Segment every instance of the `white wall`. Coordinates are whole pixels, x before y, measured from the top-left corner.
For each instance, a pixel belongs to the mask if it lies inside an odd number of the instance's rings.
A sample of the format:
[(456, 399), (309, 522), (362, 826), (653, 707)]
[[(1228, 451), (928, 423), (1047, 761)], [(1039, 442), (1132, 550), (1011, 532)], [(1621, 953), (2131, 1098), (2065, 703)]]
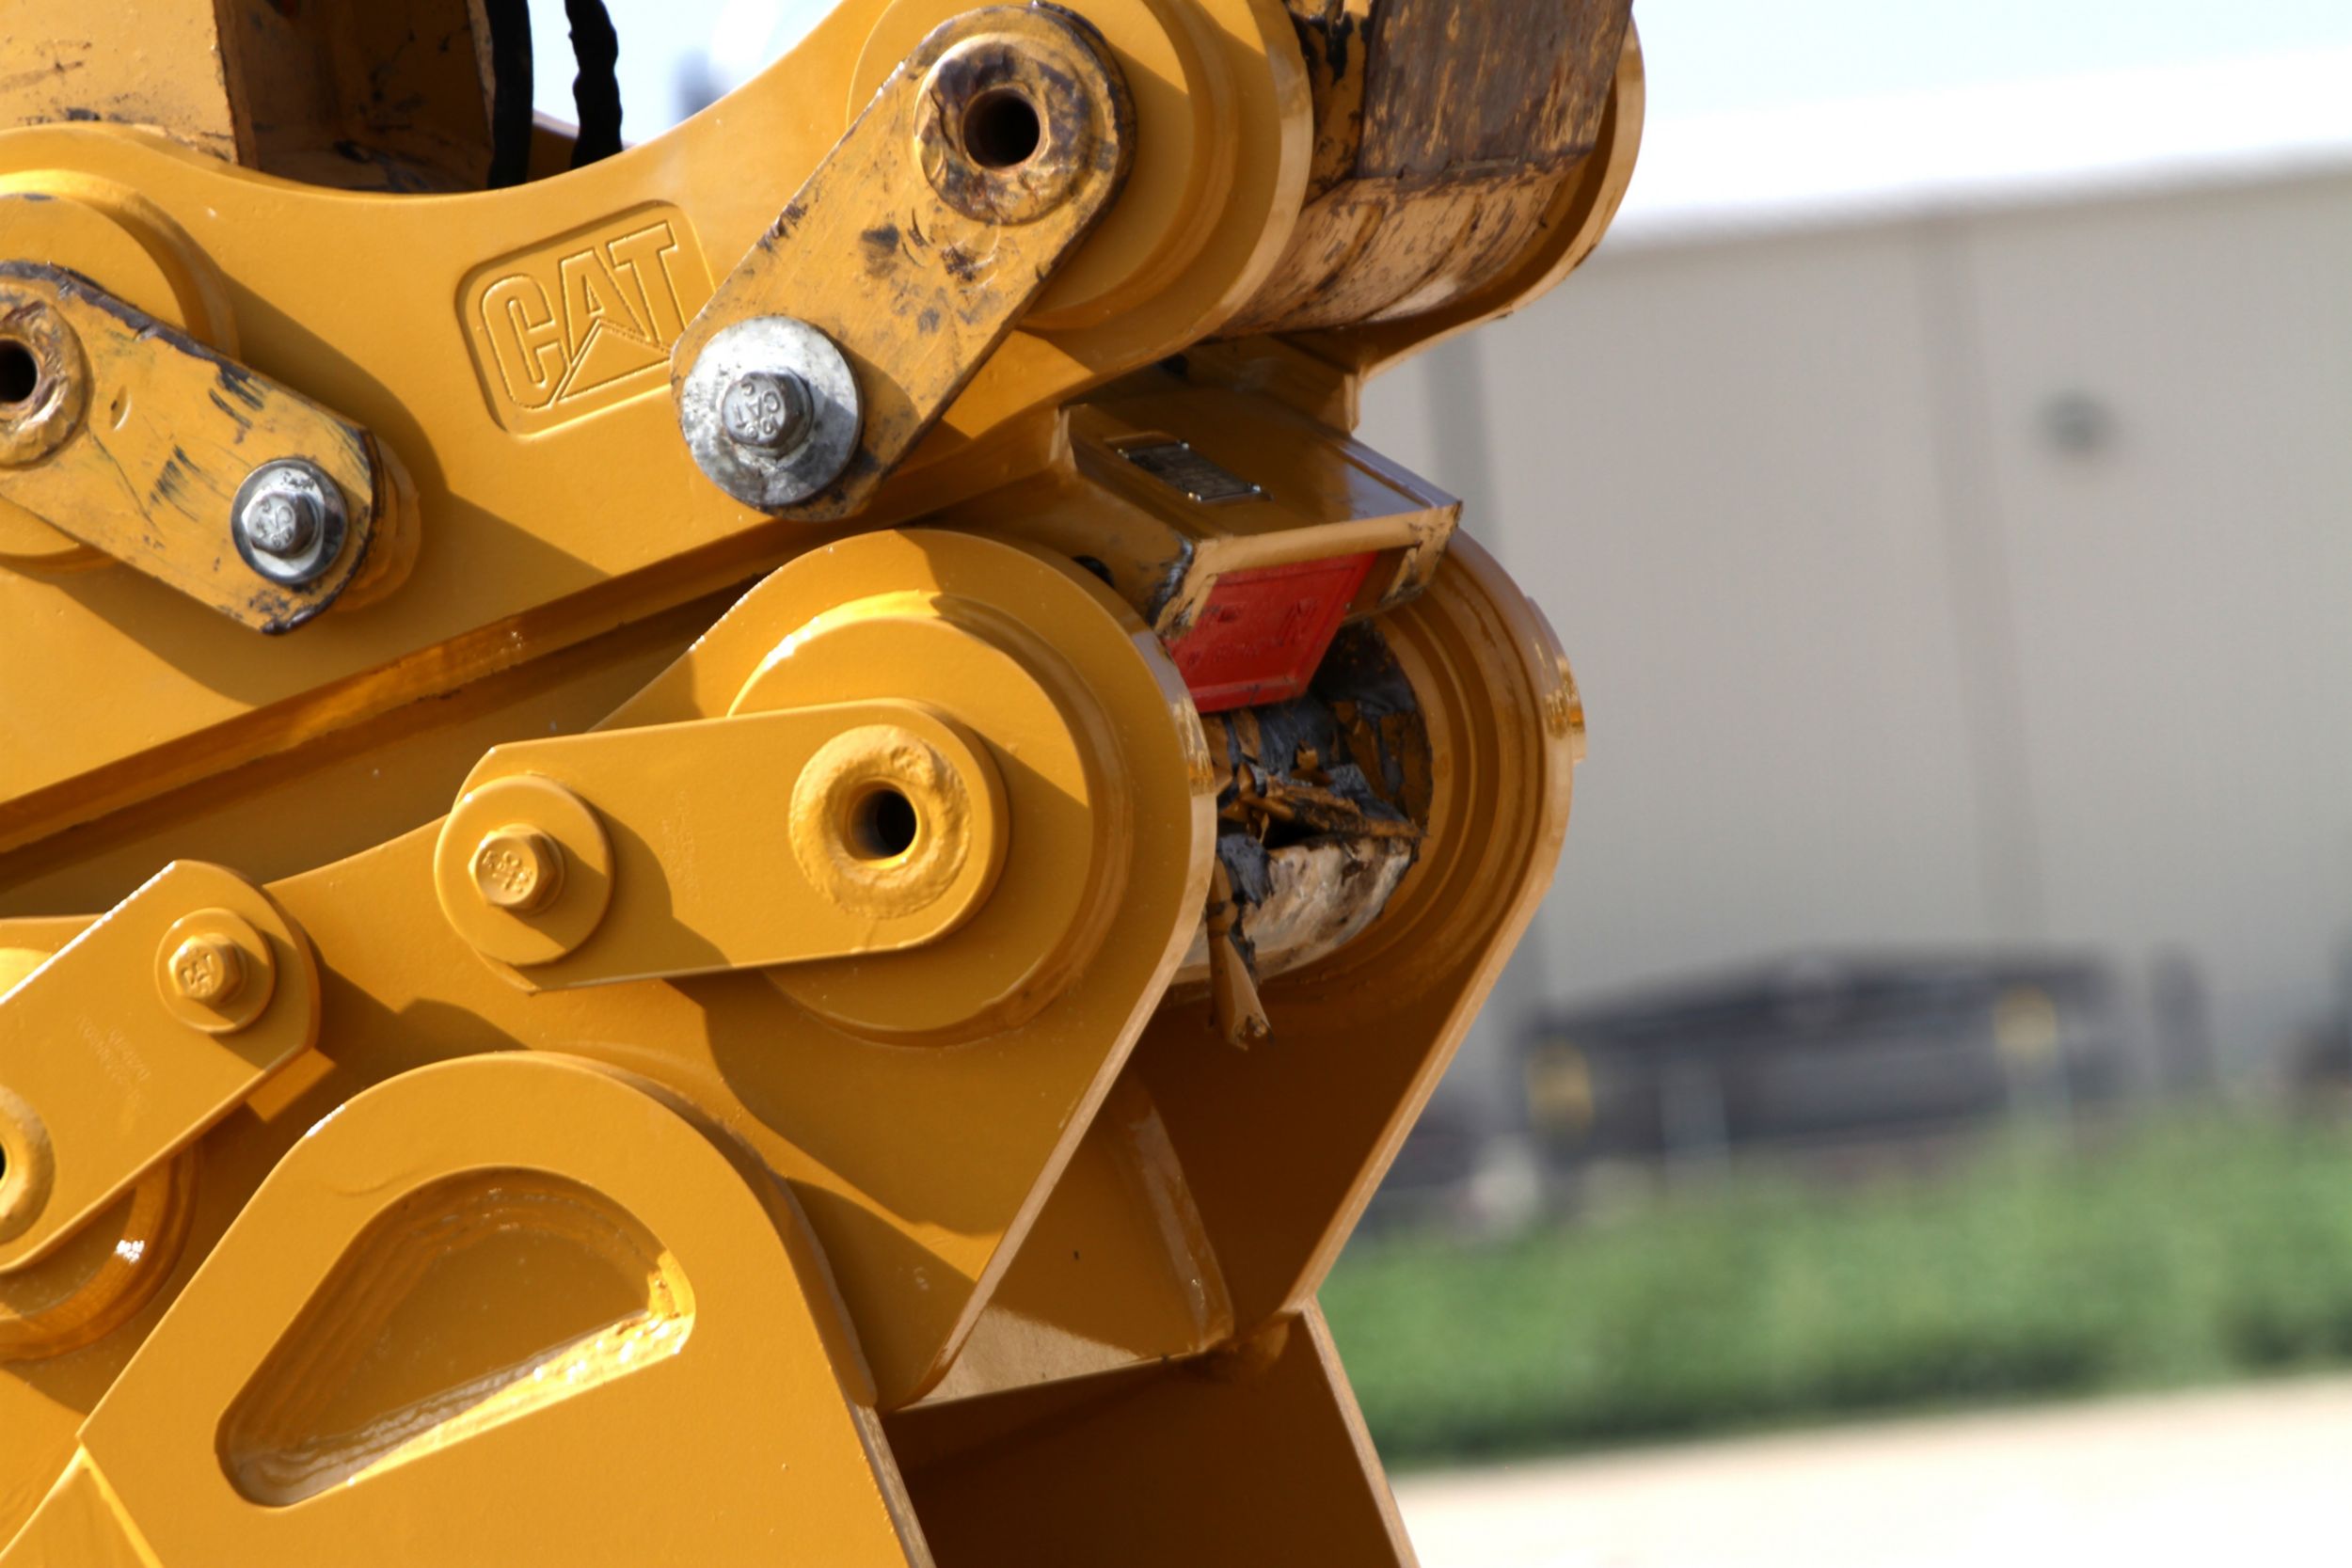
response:
[[(1400, 370), (1372, 391), (1364, 438), (1464, 494), (1470, 522), (1552, 615), (1577, 669), (1592, 727), (1563, 877), (1496, 1012), (1816, 945), (2087, 944), (2135, 967), (2169, 948), (2199, 961), (2225, 1058), (2262, 1059), (2333, 1004), (2338, 957), (2352, 942), (2352, 170), (2324, 176), (1801, 231), (1612, 245), (1538, 307)], [(2111, 438), (2087, 452), (2053, 442), (2042, 410), (2067, 393), (2111, 411)]]

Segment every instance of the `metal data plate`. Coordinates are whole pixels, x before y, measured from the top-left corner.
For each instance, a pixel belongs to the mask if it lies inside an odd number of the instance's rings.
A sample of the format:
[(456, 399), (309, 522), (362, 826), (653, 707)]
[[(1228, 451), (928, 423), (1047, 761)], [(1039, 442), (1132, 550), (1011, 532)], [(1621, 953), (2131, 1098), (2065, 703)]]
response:
[(1152, 439), (1113, 446), (1120, 457), (1200, 504), (1223, 504), (1261, 497), (1262, 487), (1242, 478), (1197, 452), (1187, 441), (1174, 439)]

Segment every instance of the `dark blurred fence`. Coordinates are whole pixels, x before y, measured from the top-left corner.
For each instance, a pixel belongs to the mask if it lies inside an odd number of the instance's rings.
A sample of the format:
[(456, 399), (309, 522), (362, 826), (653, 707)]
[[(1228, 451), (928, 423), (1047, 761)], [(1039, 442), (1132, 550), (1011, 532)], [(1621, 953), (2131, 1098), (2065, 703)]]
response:
[(1943, 1157), (2012, 1122), (2062, 1125), (2212, 1092), (2214, 1055), (2195, 972), (2177, 960), (2128, 977), (2108, 960), (2085, 953), (1815, 953), (1645, 990), (1519, 1021), (1516, 1038), (1520, 1113), (1503, 1127), (1482, 1126), (1442, 1098), (1415, 1130), (1384, 1189), (1374, 1218), (1389, 1226), (1487, 1215), (1478, 1184), (1501, 1156), (1518, 1160), (1535, 1200), (1512, 1216), (1579, 1207), (1595, 1182), (1683, 1176), (1756, 1160), (1797, 1164), (1831, 1178)]

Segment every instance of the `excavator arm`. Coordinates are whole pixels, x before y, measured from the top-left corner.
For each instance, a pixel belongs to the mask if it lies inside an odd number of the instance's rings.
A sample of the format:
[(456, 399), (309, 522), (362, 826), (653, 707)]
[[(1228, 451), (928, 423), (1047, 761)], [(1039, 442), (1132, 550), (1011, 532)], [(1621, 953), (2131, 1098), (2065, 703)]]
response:
[(1643, 91), (1627, 0), (1113, 0), (961, 8), (959, 0), (847, 0), (764, 74), (673, 131), (623, 148), (608, 95), (583, 95), (583, 128), (527, 122), (531, 49), (512, 0), (18, 0), (0, 20), (0, 1564), (1409, 1563), (1412, 1558), (1313, 1296), (1545, 891), (1563, 838), (1583, 715), (1546, 621), (1458, 525), (1458, 502), (1352, 438), (1368, 378), (1555, 285), (1597, 244), (1631, 175)]

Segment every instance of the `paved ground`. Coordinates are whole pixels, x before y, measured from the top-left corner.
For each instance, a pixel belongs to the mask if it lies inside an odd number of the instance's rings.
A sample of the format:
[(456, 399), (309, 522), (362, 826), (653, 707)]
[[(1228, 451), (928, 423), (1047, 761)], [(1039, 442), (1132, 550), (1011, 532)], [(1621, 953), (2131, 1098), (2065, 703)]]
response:
[(1897, 1422), (1398, 1479), (1395, 1492), (1425, 1568), (2282, 1568), (2352, 1564), (2352, 1377), (2096, 1403)]

